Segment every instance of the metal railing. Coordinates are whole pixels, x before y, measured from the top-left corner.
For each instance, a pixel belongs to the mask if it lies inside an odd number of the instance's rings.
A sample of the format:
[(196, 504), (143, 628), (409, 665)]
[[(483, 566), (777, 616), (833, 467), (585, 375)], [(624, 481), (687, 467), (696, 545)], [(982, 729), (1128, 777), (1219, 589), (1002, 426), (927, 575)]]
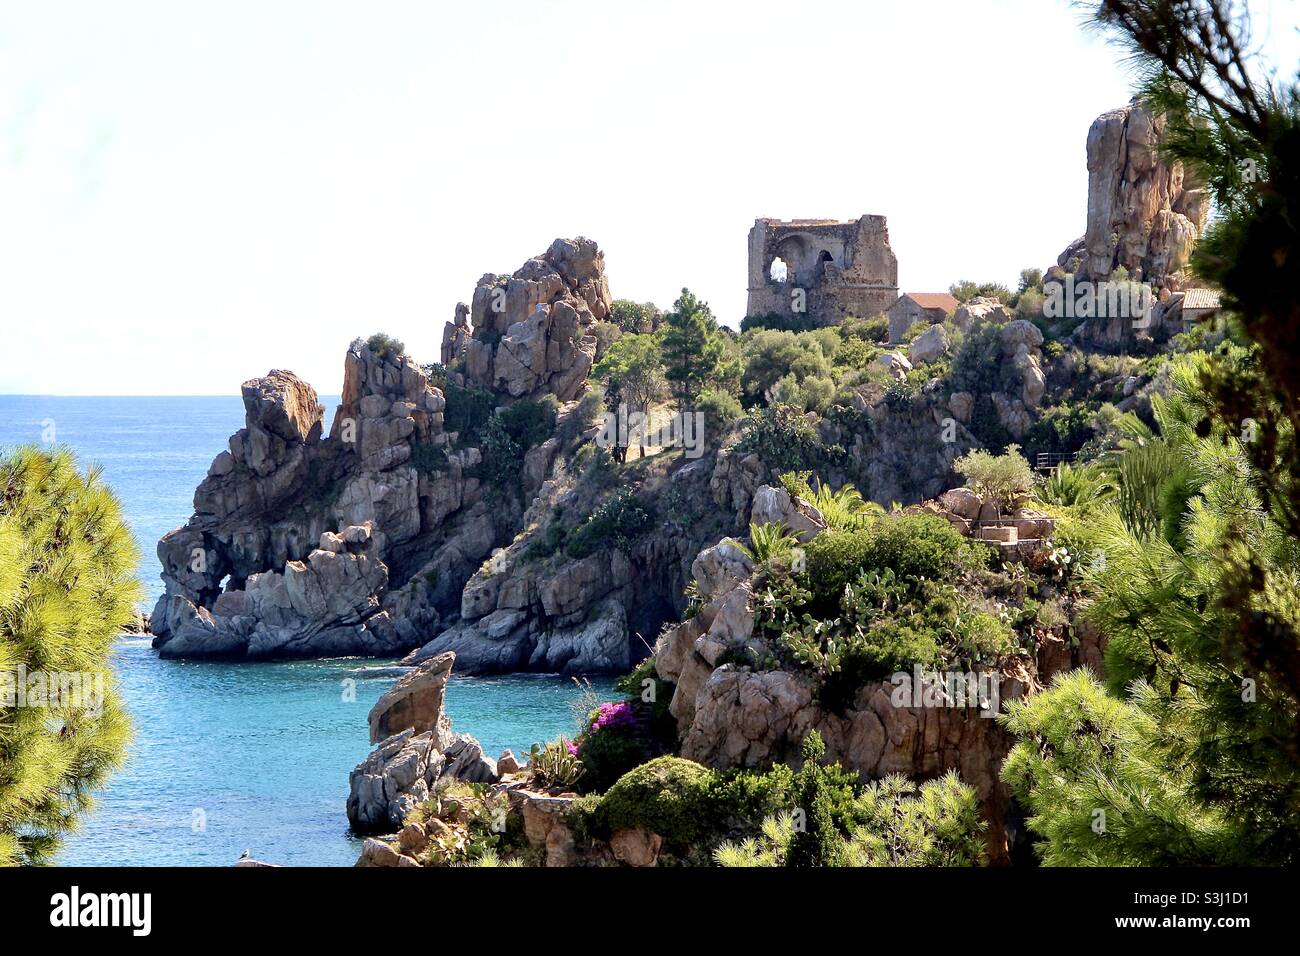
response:
[(1038, 471), (1049, 472), (1058, 465), (1064, 462), (1074, 462), (1078, 460), (1078, 451), (1070, 453), (1048, 452), (1040, 452), (1036, 454), (1034, 469)]

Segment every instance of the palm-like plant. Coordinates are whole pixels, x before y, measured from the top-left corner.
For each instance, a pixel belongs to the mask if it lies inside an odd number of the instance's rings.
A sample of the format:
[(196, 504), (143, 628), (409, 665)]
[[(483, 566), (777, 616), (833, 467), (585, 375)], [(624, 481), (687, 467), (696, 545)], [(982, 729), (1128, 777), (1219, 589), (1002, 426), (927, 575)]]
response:
[(877, 503), (865, 501), (860, 492), (851, 484), (847, 483), (837, 490), (832, 490), (828, 484), (819, 480), (812, 503), (818, 508), (829, 530), (859, 530), (866, 526), (876, 517), (884, 514), (884, 510)]
[(1075, 508), (1085, 513), (1098, 504), (1108, 499), (1114, 490), (1113, 486), (1098, 468), (1087, 466), (1074, 466), (1067, 462), (1062, 462), (1050, 473), (1045, 482), (1035, 488), (1035, 499), (1043, 504)]
[(756, 564), (769, 565), (773, 559), (789, 557), (792, 553), (798, 539), (784, 524), (776, 522), (762, 524), (750, 523), (750, 542), (749, 547), (740, 542), (736, 543)]

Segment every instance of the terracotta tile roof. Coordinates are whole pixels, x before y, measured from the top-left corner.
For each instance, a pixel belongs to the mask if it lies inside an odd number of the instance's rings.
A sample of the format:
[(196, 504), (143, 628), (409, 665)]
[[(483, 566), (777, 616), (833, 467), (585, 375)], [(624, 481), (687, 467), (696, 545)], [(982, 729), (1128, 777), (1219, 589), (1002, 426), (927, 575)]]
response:
[(1220, 305), (1220, 291), (1212, 289), (1198, 288), (1185, 291), (1182, 305), (1183, 309), (1218, 309)]
[(956, 310), (960, 304), (956, 298), (948, 293), (905, 293), (905, 297), (911, 299), (924, 309), (941, 309), (946, 312)]

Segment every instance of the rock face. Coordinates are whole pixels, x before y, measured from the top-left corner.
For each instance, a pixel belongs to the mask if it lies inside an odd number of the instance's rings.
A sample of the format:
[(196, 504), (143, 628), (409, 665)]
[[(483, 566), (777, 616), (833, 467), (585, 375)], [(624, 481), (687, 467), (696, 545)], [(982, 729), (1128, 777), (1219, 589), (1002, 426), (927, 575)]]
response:
[[(246, 423), (217, 457), (194, 495), (195, 512), (186, 525), (164, 536), (158, 547), (166, 590), (150, 620), (162, 656), (255, 659), (353, 654), (395, 655), (420, 644), (441, 619), (438, 598), (456, 590), (494, 543), (494, 532), (476, 480), (467, 475), (478, 449), (443, 455), (453, 438), (443, 431), (445, 396), (410, 359), (385, 351), (380, 355), (359, 339), (346, 354), (343, 396), (328, 436), (322, 437), (322, 408), (312, 388), (292, 374), (281, 370), (243, 384)], [(443, 578), (441, 595), (427, 583), (434, 575)]]
[(1132, 279), (1149, 282), (1157, 288), (1181, 289), (1182, 272), (1203, 229), (1209, 205), (1206, 190), (1189, 175), (1180, 162), (1168, 164), (1156, 156), (1165, 121), (1136, 103), (1101, 115), (1092, 125), (1087, 136), (1087, 165), (1089, 176), (1087, 228), (1084, 238), (1068, 247), (1056, 263), (1062, 268), (1093, 280), (1106, 280), (1118, 266), (1126, 269)]
[[(557, 510), (580, 518), (591, 513), (596, 501), (581, 497), (579, 490), (547, 480), (523, 519), (530, 530), (496, 553), (471, 576), (461, 592), (457, 616), (405, 659), (412, 665), (453, 650), (461, 673), (480, 674), (516, 671), (538, 671), (568, 674), (587, 672), (627, 672), (645, 646), (637, 635), (654, 635), (666, 620), (675, 619), (685, 605), (682, 595), (692, 561), (707, 541), (726, 525), (724, 516), (709, 516), (683, 526), (671, 535), (655, 532), (640, 537), (623, 549), (609, 542), (579, 557), (560, 549), (541, 557), (534, 552), (535, 542), (546, 537), (544, 523), (560, 521), (572, 528), (575, 518), (552, 518)], [(658, 486), (643, 490), (649, 500), (668, 489), (685, 501), (707, 501), (712, 478), (708, 458), (679, 467)]]
[(440, 721), (444, 720), (443, 712), (446, 686), (455, 660), (455, 654), (447, 653), (435, 657), (402, 678), (376, 702), (369, 714), (370, 741), (373, 745), (405, 729), (412, 729), (418, 733), (439, 729)]
[(397, 831), (408, 813), (430, 796), (431, 789), (443, 775), (481, 784), (498, 780), (496, 763), (486, 756), (479, 742), (467, 734), (454, 734), (443, 710), (446, 686), (456, 657), (450, 653), (434, 658), (404, 677), (376, 703), (369, 716), (371, 739), (379, 745), (352, 771), (346, 809), (350, 825), (357, 833), (384, 833)]
[(428, 640), (452, 605), (460, 586), (495, 543), (496, 532), (477, 479), (468, 474), (480, 457), (477, 448), (450, 450), (455, 437), (443, 431), (445, 396), (410, 359), (390, 353), (379, 354), (358, 340), (346, 354), (343, 396), (328, 436), (322, 437), (321, 408), (311, 388), (290, 373), (277, 371), (244, 384), (246, 423), (216, 460), (195, 493), (195, 512), (187, 524), (164, 537), (158, 548), (166, 591), (151, 617), (155, 643), (163, 656), (237, 659), (400, 654)]
[(590, 333), (592, 324), (608, 316), (611, 302), (602, 254), (593, 240), (580, 238), (572, 240), (557, 239), (546, 252), (528, 261), (511, 276), (485, 275), (476, 286), (469, 315), (473, 336), (466, 338), (462, 306), (444, 332), (444, 361), (463, 353), (467, 379), (476, 384), (496, 390), (513, 399), (534, 398), (553, 393), (561, 402), (572, 399), (583, 389), (595, 356), (596, 338)]

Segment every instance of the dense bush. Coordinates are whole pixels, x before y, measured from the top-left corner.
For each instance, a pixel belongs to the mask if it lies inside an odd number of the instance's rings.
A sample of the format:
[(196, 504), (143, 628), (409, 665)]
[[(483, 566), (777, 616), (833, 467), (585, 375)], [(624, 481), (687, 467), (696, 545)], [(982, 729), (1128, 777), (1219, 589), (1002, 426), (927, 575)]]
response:
[(1012, 362), (1004, 361), (1001, 338), (1002, 326), (988, 321), (970, 329), (964, 336), (953, 357), (949, 382), (952, 391), (967, 391), (979, 396), (999, 391), (1013, 393), (1019, 390), (1019, 373)]
[(441, 386), (447, 403), (444, 412), (444, 430), (450, 433), (457, 433), (459, 443), (466, 445), (477, 445), (497, 404), (497, 398), (491, 390), (478, 387), (461, 387), (445, 380)]
[(626, 774), (613, 785), (595, 807), (591, 822), (593, 831), (609, 833), (620, 829), (640, 827), (661, 835), (669, 846), (680, 849), (689, 847), (708, 833), (713, 815), (710, 811), (710, 788), (713, 781), (713, 772), (697, 763), (677, 757), (665, 756), (646, 763)]
[(390, 357), (402, 357), (407, 349), (402, 341), (383, 333), (377, 333), (372, 335), (366, 340), (365, 344), (376, 357), (382, 359)]
[(863, 573), (890, 571), (901, 580), (924, 578), (941, 580), (956, 576), (986, 561), (987, 552), (967, 542), (947, 521), (932, 515), (889, 517), (862, 531), (829, 531), (819, 535), (806, 545), (807, 576), (813, 596), (812, 609), (833, 613), (838, 607), (846, 586)]
[(520, 485), (525, 454), (531, 448), (550, 437), (556, 428), (557, 404), (552, 395), (538, 401), (521, 401), (499, 410), (488, 419), (480, 438), (480, 449), (484, 460), (474, 469), (474, 475), (484, 481), (490, 494), (500, 494), (507, 490), (517, 490)]
[(803, 469), (815, 464), (826, 451), (814, 428), (797, 408), (786, 405), (774, 405), (750, 413), (744, 424), (744, 434), (735, 449), (742, 454), (757, 453), (767, 466), (783, 471)]
[(704, 414), (704, 446), (706, 448), (718, 448), (724, 436), (739, 424), (744, 418), (744, 412), (738, 399), (728, 393), (715, 389), (706, 389), (699, 395), (694, 409)]
[(628, 490), (623, 490), (599, 505), (588, 518), (570, 532), (565, 545), (566, 554), (571, 558), (582, 559), (604, 547), (613, 547), (623, 551), (628, 551), (635, 540), (654, 526), (654, 513), (651, 505), (643, 501)]

